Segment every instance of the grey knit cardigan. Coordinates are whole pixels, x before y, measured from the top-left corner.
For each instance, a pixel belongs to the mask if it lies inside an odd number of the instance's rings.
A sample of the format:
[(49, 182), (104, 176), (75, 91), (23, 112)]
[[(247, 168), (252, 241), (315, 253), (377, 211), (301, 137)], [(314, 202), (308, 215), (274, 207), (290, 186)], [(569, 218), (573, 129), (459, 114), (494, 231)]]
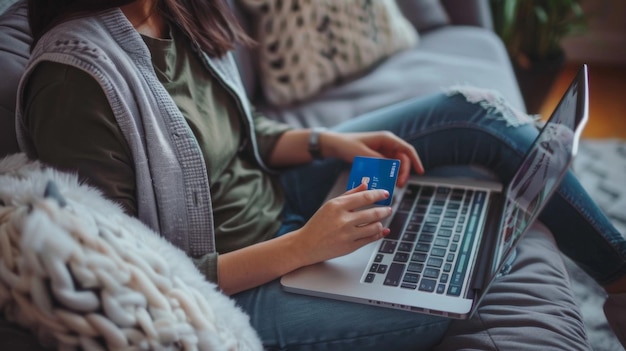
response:
[[(136, 174), (138, 216), (140, 220), (193, 257), (197, 258), (215, 251), (213, 221), (208, 175), (200, 147), (181, 113), (168, 93), (160, 83), (153, 69), (150, 53), (141, 37), (118, 8), (91, 17), (76, 19), (58, 25), (43, 36), (34, 49), (18, 89), (16, 130), (20, 148), (31, 157), (37, 157), (32, 141), (23, 123), (23, 94), (28, 76), (39, 62), (45, 60), (71, 65), (85, 71), (96, 79), (104, 91), (123, 134), (131, 150)], [(261, 158), (256, 143), (250, 108), (235, 61), (231, 54), (218, 59), (209, 58), (194, 42), (194, 49), (201, 57), (207, 69), (220, 80), (229, 92), (234, 96), (246, 127), (247, 137), (258, 163), (266, 170), (270, 171)]]

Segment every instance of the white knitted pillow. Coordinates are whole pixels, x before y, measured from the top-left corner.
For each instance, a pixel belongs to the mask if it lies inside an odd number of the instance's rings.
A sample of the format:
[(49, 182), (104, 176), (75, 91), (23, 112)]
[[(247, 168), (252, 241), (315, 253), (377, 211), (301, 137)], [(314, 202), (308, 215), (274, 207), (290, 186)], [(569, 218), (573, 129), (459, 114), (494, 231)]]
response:
[(207, 282), (184, 253), (164, 240), (137, 220), (124, 214), (115, 204), (105, 199), (95, 189), (79, 184), (76, 177), (28, 161), (22, 153), (0, 160), (0, 310), (6, 319), (32, 330), (43, 344), (62, 350), (260, 350), (262, 346), (246, 315), (227, 297), (219, 292), (214, 284)]
[(252, 14), (256, 23), (255, 32), (251, 34), (259, 43), (258, 51), (260, 70), (260, 77), (266, 99), (274, 105), (281, 106), (309, 98), (328, 86), (367, 70), (380, 61), (394, 53), (412, 47), (417, 43), (418, 35), (414, 28), (399, 10), (395, 0), (239, 0)]

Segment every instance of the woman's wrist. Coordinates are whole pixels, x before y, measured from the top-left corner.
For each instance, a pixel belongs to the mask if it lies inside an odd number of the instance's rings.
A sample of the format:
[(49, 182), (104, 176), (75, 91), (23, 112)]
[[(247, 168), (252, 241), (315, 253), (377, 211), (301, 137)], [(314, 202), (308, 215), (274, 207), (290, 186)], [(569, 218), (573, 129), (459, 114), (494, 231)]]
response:
[(325, 158), (322, 150), (322, 144), (321, 140), (322, 136), (327, 130), (326, 128), (322, 127), (313, 127), (310, 131), (308, 138), (308, 151), (311, 158), (315, 160)]

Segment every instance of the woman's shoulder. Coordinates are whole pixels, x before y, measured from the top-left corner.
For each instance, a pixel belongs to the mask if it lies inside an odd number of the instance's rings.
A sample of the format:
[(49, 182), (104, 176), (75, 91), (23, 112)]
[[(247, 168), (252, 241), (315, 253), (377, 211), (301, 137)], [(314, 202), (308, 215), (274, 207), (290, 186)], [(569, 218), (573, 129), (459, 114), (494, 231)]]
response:
[(74, 18), (58, 24), (46, 32), (39, 40), (33, 49), (31, 56), (36, 57), (43, 55), (58, 55), (67, 54), (94, 59), (106, 59), (115, 55), (120, 51), (140, 53), (144, 51), (141, 39), (132, 26), (120, 10), (116, 8), (93, 15)]

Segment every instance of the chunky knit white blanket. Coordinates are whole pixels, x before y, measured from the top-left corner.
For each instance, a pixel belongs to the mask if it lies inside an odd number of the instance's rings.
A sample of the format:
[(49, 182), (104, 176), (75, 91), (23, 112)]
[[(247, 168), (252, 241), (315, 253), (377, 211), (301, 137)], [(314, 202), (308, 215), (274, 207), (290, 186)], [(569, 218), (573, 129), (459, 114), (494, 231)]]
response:
[(137, 220), (124, 214), (114, 203), (104, 199), (98, 191), (78, 182), (76, 176), (59, 172), (27, 160), (24, 155), (18, 154), (0, 160), (0, 310), (7, 319), (32, 330), (42, 343), (63, 350), (260, 350), (262, 346), (246, 315), (227, 297), (219, 292), (214, 284), (207, 282), (184, 253), (161, 238)]

